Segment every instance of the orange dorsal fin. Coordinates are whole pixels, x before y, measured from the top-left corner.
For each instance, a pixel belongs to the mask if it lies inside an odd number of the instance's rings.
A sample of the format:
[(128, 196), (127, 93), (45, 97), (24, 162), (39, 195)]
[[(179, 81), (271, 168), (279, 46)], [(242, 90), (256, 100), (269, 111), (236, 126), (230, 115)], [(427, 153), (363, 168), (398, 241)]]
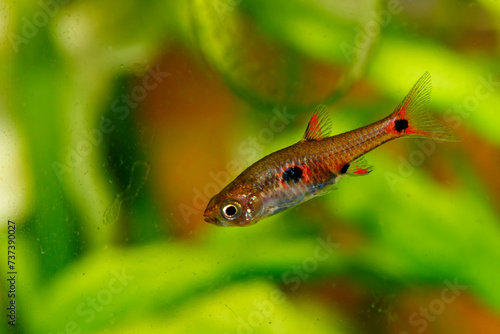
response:
[(315, 109), (313, 114), (309, 122), (304, 135), (302, 141), (309, 141), (314, 140), (318, 141), (323, 139), (329, 136), (331, 126), (331, 122), (328, 116), (326, 106), (322, 105), (318, 105)]

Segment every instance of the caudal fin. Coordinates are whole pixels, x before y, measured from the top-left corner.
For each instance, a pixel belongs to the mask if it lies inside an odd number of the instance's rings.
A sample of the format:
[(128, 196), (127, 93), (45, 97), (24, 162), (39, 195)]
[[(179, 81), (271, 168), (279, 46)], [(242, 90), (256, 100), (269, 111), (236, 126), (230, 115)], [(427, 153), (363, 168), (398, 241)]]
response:
[(460, 139), (453, 129), (434, 118), (426, 111), (429, 103), (432, 88), (430, 75), (427, 71), (415, 84), (407, 95), (390, 117), (394, 119), (390, 126), (389, 130), (399, 134), (399, 135), (426, 138), (430, 138), (445, 141), (458, 141)]

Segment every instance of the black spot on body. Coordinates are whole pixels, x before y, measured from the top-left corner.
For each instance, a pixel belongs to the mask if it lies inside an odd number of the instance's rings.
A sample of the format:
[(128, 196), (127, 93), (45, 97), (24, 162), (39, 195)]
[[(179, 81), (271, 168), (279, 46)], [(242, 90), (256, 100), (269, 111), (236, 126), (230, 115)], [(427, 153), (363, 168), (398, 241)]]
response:
[(394, 125), (394, 129), (399, 132), (400, 132), (408, 128), (408, 121), (405, 119), (399, 119), (395, 121)]
[(303, 175), (303, 169), (297, 166), (293, 167), (288, 168), (284, 171), (283, 172), (282, 177), (283, 181), (287, 182), (288, 183), (295, 183), (299, 181), (302, 177)]
[(342, 168), (340, 171), (340, 174), (345, 174), (350, 166), (349, 162), (348, 164), (347, 162)]

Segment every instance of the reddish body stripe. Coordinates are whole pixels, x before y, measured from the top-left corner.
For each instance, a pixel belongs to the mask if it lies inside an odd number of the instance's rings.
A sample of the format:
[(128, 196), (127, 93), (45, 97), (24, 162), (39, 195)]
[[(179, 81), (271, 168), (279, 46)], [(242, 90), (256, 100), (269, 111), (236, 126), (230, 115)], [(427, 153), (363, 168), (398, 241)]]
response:
[[(430, 77), (427, 72), (413, 87), (395, 111), (385, 118), (372, 124), (336, 136), (328, 137), (329, 121), (326, 117), (326, 107), (319, 105), (309, 123), (303, 138), (300, 142), (266, 156), (246, 169), (232, 182), (218, 194), (211, 199), (204, 214), (207, 221), (226, 226), (231, 225), (244, 226), (291, 207), (316, 195), (330, 190), (329, 186), (338, 182), (342, 174), (355, 175), (364, 175), (370, 172), (369, 167), (358, 159), (375, 148), (393, 139), (407, 136), (422, 137), (451, 141), (458, 140), (452, 130), (431, 118), (425, 111), (430, 95)], [(221, 218), (220, 205), (229, 199), (237, 199), (241, 204), (243, 213), (239, 219), (226, 220)]]

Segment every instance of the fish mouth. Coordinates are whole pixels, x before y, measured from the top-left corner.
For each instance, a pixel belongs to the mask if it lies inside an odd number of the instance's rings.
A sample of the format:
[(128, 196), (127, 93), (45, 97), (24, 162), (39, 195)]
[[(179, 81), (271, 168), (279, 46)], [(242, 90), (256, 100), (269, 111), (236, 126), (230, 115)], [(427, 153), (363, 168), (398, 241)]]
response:
[(217, 220), (213, 218), (207, 217), (205, 215), (204, 220), (204, 221), (208, 223), (215, 224), (217, 223)]
[(205, 216), (204, 219), (205, 222), (218, 226), (233, 226), (229, 223), (227, 223), (223, 221), (219, 220), (218, 219), (213, 217), (209, 217)]
[(204, 219), (205, 222), (215, 225), (219, 226), (223, 226), (223, 225), (218, 219), (213, 217), (205, 216)]

